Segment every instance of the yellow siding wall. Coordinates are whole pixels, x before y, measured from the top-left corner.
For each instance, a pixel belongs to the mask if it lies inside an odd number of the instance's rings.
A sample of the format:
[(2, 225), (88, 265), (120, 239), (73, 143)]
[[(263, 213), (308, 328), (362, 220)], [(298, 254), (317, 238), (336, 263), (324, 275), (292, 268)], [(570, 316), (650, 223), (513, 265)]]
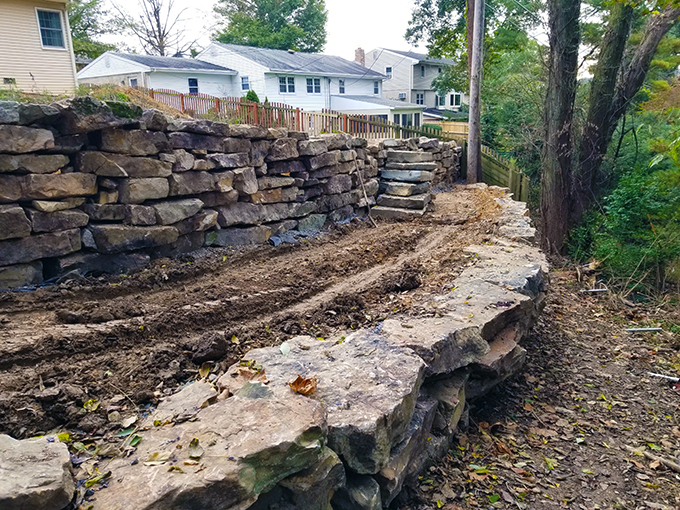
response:
[[(0, 88), (6, 88), (3, 78), (15, 78), (17, 88), (25, 92), (38, 93), (48, 92), (54, 94), (73, 92), (76, 86), (74, 62), (70, 36), (67, 30), (67, 18), (64, 4), (60, 2), (25, 0), (0, 0)], [(65, 32), (66, 49), (42, 49), (36, 11), (36, 7), (62, 11), (62, 22)]]

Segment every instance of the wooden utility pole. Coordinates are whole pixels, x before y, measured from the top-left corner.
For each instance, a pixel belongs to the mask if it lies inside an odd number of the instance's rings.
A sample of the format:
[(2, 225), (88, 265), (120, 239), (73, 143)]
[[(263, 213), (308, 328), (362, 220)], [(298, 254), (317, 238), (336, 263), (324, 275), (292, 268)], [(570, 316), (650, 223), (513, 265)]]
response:
[(473, 41), (472, 48), (467, 48), (471, 55), (470, 86), (469, 133), (468, 138), (467, 171), (467, 183), (481, 182), (482, 178), (480, 109), (480, 93), (482, 74), (484, 27), (484, 16), (485, 0), (474, 0)]

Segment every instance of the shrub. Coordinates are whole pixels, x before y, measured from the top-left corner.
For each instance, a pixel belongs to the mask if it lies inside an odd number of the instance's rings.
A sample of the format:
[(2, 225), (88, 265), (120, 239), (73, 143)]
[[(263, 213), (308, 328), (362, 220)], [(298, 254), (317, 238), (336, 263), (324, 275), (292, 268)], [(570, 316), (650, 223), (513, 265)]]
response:
[(431, 124), (423, 124), (422, 127), (432, 129), (438, 131), (442, 131), (443, 128), (439, 125)]
[(259, 98), (254, 90), (250, 89), (252, 90), (248, 90), (247, 95), (246, 93), (245, 99), (252, 102), (259, 103)]

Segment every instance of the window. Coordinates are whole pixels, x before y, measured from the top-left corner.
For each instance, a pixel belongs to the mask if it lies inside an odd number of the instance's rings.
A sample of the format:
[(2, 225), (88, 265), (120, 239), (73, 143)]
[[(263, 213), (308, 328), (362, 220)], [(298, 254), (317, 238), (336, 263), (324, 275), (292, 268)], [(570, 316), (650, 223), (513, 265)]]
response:
[(387, 75), (388, 79), (390, 79), (392, 78), (392, 74), (393, 72), (392, 67), (386, 67), (385, 70), (385, 74)]
[(400, 122), (400, 114), (394, 114), (394, 122), (395, 124), (399, 124)]
[(306, 83), (307, 81), (307, 93), (312, 94), (320, 94), (321, 92), (321, 83), (320, 78), (307, 78)]
[(196, 94), (199, 92), (198, 85), (198, 79), (196, 78), (188, 78), (189, 93), (192, 94)]
[(295, 77), (290, 77), (280, 76), (279, 79), (279, 87), (280, 93), (295, 93)]
[(442, 69), (440, 66), (438, 69), (438, 74), (441, 74), (442, 70)]
[(441, 106), (445, 106), (445, 96), (440, 96), (442, 97), (438, 97), (438, 105)]
[(136, 87), (138, 86), (138, 82), (137, 78), (130, 78), (129, 81), (129, 86), (132, 87)]
[(420, 113), (415, 113), (414, 116), (414, 125), (415, 127), (419, 127), (421, 125), (420, 122)]
[(424, 94), (422, 93), (417, 93), (416, 96), (416, 104), (423, 105), (424, 103)]
[(16, 79), (14, 78), (3, 78), (3, 84), (6, 85), (16, 85)]
[(375, 94), (379, 94), (380, 92), (380, 82), (378, 81), (374, 81), (374, 88), (373, 93)]
[(55, 11), (38, 9), (37, 14), (42, 44), (43, 47), (50, 48), (61, 48), (65, 49), (64, 36), (60, 11)]
[(425, 66), (421, 66), (421, 77), (425, 77)]
[(246, 91), (250, 90), (249, 79), (249, 77), (247, 76), (242, 76), (241, 79), (241, 83), (242, 91)]
[(450, 97), (450, 105), (453, 107), (460, 107), (461, 105), (461, 94), (459, 93), (452, 93)]
[(345, 81), (344, 79), (340, 79), (339, 82), (339, 93), (341, 94), (345, 94)]

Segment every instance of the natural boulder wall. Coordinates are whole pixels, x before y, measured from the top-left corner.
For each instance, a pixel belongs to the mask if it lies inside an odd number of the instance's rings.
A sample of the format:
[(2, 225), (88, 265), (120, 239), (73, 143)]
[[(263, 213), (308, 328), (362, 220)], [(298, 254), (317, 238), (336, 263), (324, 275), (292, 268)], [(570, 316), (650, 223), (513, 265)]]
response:
[(0, 266), (30, 262), (44, 258), (61, 256), (80, 250), (81, 246), (80, 230), (74, 229), (60, 232), (29, 236), (18, 240), (0, 241)]
[(115, 225), (91, 225), (88, 229), (91, 231), (98, 251), (105, 253), (116, 253), (164, 245), (177, 241), (179, 235), (177, 229), (167, 226), (151, 226), (147, 227), (139, 226)]
[(16, 202), (22, 199), (22, 188), (23, 178), (20, 176), (4, 176), (0, 175), (0, 203), (7, 203)]
[(30, 209), (28, 211), (34, 232), (38, 233), (45, 232), (53, 232), (66, 230), (83, 227), (87, 225), (89, 221), (89, 216), (84, 212), (77, 210), (72, 210), (60, 211), (52, 213), (46, 213)]
[(127, 177), (128, 173), (109, 156), (113, 155), (92, 151), (87, 151), (78, 154), (76, 160), (76, 165), (79, 172), (88, 173), (92, 173), (99, 176), (108, 177)]
[(180, 235), (185, 235), (194, 232), (201, 232), (209, 229), (213, 227), (217, 224), (218, 214), (216, 210), (204, 209), (195, 215), (178, 223), (174, 224), (174, 227), (178, 229)]
[(96, 177), (91, 175), (72, 173), (68, 174), (49, 175), (31, 174), (20, 176), (10, 176), (0, 177), (0, 203), (5, 198), (15, 196), (18, 190), (20, 195), (13, 201), (40, 200), (93, 195), (97, 192)]
[(32, 173), (53, 173), (69, 164), (69, 157), (62, 155), (12, 155), (0, 154), (0, 173), (12, 172), (16, 171)]
[(329, 152), (323, 153), (317, 156), (310, 157), (307, 161), (307, 168), (311, 171), (316, 170), (320, 168), (337, 164), (339, 159), (340, 151), (333, 151)]
[(405, 151), (399, 150), (387, 150), (387, 161), (397, 163), (419, 163), (430, 162), (434, 160), (433, 154), (426, 152)]
[(320, 138), (324, 140), (327, 144), (329, 150), (333, 150), (340, 149), (344, 150), (352, 148), (352, 139), (351, 135), (339, 133), (320, 134)]
[(140, 204), (146, 200), (166, 198), (169, 193), (170, 187), (167, 179), (163, 178), (148, 178), (144, 179), (129, 179), (123, 181), (119, 188), (119, 199), (121, 203), (128, 204)]
[(266, 162), (271, 162), (294, 159), (298, 157), (297, 140), (290, 138), (279, 138), (272, 143), (269, 154), (266, 158)]
[(426, 171), (414, 170), (399, 170), (383, 169), (381, 172), (381, 178), (388, 180), (404, 182), (411, 182), (418, 183), (425, 182), (430, 183), (434, 178), (434, 173)]
[(214, 168), (235, 168), (248, 166), (250, 162), (250, 156), (248, 152), (239, 152), (241, 153), (223, 154), (213, 154), (208, 156), (206, 160), (214, 162)]
[(302, 140), (298, 142), (298, 152), (300, 156), (317, 156), (328, 151), (328, 146), (325, 140), (317, 139), (311, 140)]
[(223, 141), (224, 139), (220, 137), (183, 132), (174, 132), (169, 134), (168, 139), (170, 144), (173, 149), (200, 150), (204, 150), (212, 152), (222, 152), (224, 144)]
[(125, 171), (129, 177), (136, 178), (163, 177), (169, 177), (172, 173), (172, 164), (168, 162), (164, 162), (153, 158), (137, 157), (132, 157), (114, 154), (108, 154), (108, 157)]
[(160, 151), (169, 149), (168, 139), (165, 134), (161, 132), (138, 130), (108, 129), (102, 131), (100, 147), (102, 151), (137, 156), (157, 155)]
[(93, 221), (123, 221), (127, 216), (127, 207), (123, 204), (87, 204), (82, 208)]
[(85, 198), (78, 197), (76, 198), (70, 198), (59, 201), (51, 201), (35, 200), (30, 203), (37, 210), (43, 212), (54, 212), (64, 210), (73, 209), (80, 206), (85, 202)]
[(10, 125), (0, 125), (0, 153), (19, 154), (49, 149), (54, 148), (54, 137), (51, 131), (41, 129)]
[[(94, 510), (129, 510), (134, 508), (161, 509), (199, 508), (214, 509), (243, 509), (257, 500), (257, 495), (268, 491), (285, 478), (315, 465), (322, 456), (326, 428), (324, 405), (301, 396), (287, 395), (285, 399), (232, 397), (201, 410), (196, 420), (165, 427), (156, 427), (141, 433), (142, 439), (135, 454), (141, 461), (132, 466), (129, 459), (115, 458), (106, 468), (112, 472), (108, 488), (97, 492)], [(197, 448), (190, 447), (191, 441), (197, 441)], [(180, 468), (182, 472), (176, 472), (172, 466)]]
[(229, 153), (247, 153), (251, 151), (253, 144), (250, 140), (241, 138), (225, 138), (223, 144), (224, 152)]
[(100, 100), (90, 96), (84, 96), (61, 101), (53, 104), (59, 110), (59, 116), (55, 125), (61, 133), (67, 135), (84, 133), (129, 124), (141, 117), (142, 111), (139, 107), (128, 105), (124, 106), (120, 103), (110, 103), (121, 107), (118, 111), (126, 116), (115, 115), (110, 106)]
[(167, 131), (179, 131), (207, 135), (211, 135), (219, 137), (224, 137), (229, 136), (230, 129), (228, 124), (220, 122), (215, 122), (207, 120), (181, 119), (171, 119), (167, 126)]
[(132, 225), (156, 225), (156, 215), (155, 210), (152, 206), (132, 205), (128, 205), (124, 207), (126, 212), (125, 217), (125, 222)]
[(308, 202), (298, 203), (281, 203), (260, 205), (243, 202), (238, 202), (228, 206), (217, 208), (219, 215), (219, 222), (220, 226), (225, 227), (236, 225), (248, 225), (273, 222), (289, 218), (295, 218), (302, 217), (316, 211), (316, 204)]
[[(391, 445), (402, 441), (406, 436), (425, 369), (424, 363), (409, 350), (391, 345), (378, 335), (362, 330), (333, 345), (311, 337), (297, 337), (287, 342), (291, 350), (285, 355), (279, 347), (252, 350), (244, 356), (244, 360), (255, 360), (266, 372), (271, 391), (282, 398), (290, 397), (292, 391), (287, 384), (300, 375), (307, 378), (318, 377), (318, 386), (311, 398), (328, 404), (329, 445), (356, 473), (369, 474), (376, 473), (385, 466), (389, 458)], [(217, 382), (232, 393), (237, 392), (244, 383), (238, 379), (239, 365), (234, 365)]]
[(264, 139), (268, 137), (269, 133), (268, 129), (265, 127), (257, 125), (235, 124), (230, 126), (230, 131), (229, 135), (232, 137), (238, 137), (252, 139)]
[(7, 510), (37, 509), (42, 510), (61, 510), (69, 504), (75, 492), (76, 487), (70, 469), (71, 465), (68, 447), (54, 438), (42, 437), (37, 439), (17, 440), (5, 435), (0, 435), (0, 495), (0, 508)]
[(185, 173), (174, 174), (169, 177), (169, 196), (177, 196), (198, 194), (215, 190), (215, 177), (211, 174), (207, 172), (183, 172)]
[(260, 167), (265, 164), (265, 159), (269, 152), (270, 146), (270, 142), (265, 140), (256, 141), (251, 144), (250, 154), (251, 160), (250, 165)]
[(261, 245), (267, 243), (272, 234), (272, 229), (268, 226), (263, 225), (254, 227), (242, 228), (228, 228), (217, 231), (211, 245), (225, 247), (234, 247), (254, 245)]
[(31, 225), (23, 209), (17, 205), (0, 205), (0, 240), (25, 237), (30, 235), (31, 229)]
[(356, 475), (348, 473), (345, 486), (339, 489), (332, 499), (332, 506), (333, 510), (382, 510), (381, 492), (379, 484), (373, 477), (365, 475)]

